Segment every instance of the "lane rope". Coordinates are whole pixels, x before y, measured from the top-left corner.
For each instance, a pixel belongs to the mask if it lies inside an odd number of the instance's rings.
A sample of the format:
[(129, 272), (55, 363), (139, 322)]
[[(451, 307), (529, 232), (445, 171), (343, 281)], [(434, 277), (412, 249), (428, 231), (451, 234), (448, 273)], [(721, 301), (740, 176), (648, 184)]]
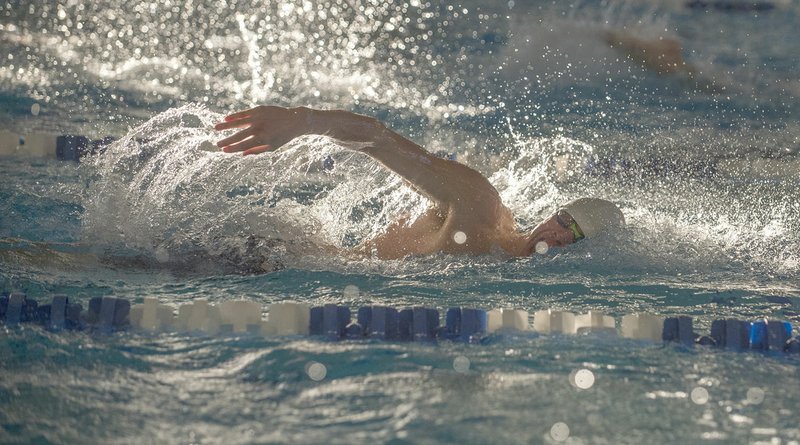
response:
[(621, 317), (619, 322), (613, 317), (594, 311), (583, 314), (547, 309), (530, 313), (526, 310), (509, 308), (486, 310), (478, 308), (448, 307), (441, 318), (439, 309), (420, 306), (397, 308), (380, 305), (362, 306), (354, 312), (347, 306), (332, 304), (312, 307), (304, 303), (288, 301), (269, 305), (267, 319), (262, 318), (262, 304), (253, 301), (233, 300), (216, 304), (200, 299), (174, 307), (160, 303), (156, 298), (148, 297), (140, 304), (131, 305), (130, 300), (109, 296), (91, 298), (85, 311), (81, 304), (72, 302), (66, 296), (56, 295), (47, 304), (40, 304), (20, 292), (0, 297), (0, 321), (6, 325), (35, 324), (54, 331), (75, 330), (107, 334), (123, 331), (158, 333), (175, 332), (211, 335), (240, 334), (262, 336), (302, 335), (337, 340), (374, 339), (403, 342), (425, 342), (450, 341), (481, 344), (490, 335), (505, 332), (576, 335), (595, 334), (655, 342), (674, 343), (690, 348), (696, 345), (730, 349), (800, 353), (800, 338), (792, 337), (793, 327), (788, 321), (765, 319), (747, 321), (731, 318), (713, 320), (709, 335), (700, 335), (694, 331), (692, 316), (663, 317), (649, 314), (631, 314)]

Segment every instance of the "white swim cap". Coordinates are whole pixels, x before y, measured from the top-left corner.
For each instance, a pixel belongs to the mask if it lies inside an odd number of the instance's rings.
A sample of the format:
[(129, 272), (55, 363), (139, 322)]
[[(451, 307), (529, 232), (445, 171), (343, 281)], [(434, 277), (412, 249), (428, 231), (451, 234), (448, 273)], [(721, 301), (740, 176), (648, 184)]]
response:
[(585, 236), (590, 238), (600, 233), (609, 231), (611, 229), (624, 227), (625, 223), (624, 216), (620, 209), (613, 203), (606, 200), (595, 198), (580, 198), (570, 202), (563, 207), (575, 221)]

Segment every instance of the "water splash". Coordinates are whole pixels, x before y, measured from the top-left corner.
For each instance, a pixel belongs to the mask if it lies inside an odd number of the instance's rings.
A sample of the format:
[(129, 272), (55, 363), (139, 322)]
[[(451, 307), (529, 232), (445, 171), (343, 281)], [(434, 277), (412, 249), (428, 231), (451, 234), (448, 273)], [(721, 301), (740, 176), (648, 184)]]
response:
[[(83, 239), (102, 248), (127, 249), (150, 256), (164, 263), (186, 257), (199, 256), (249, 262), (248, 258), (273, 257), (282, 264), (306, 255), (324, 253), (332, 254), (339, 249), (352, 246), (379, 231), (401, 212), (420, 213), (426, 203), (398, 179), (361, 154), (346, 151), (325, 137), (304, 137), (296, 140), (274, 153), (247, 157), (221, 153), (212, 142), (222, 137), (210, 128), (223, 117), (199, 105), (189, 105), (161, 113), (113, 144), (103, 153), (89, 159), (82, 168), (89, 185), (85, 195), (82, 222)], [(328, 156), (334, 160), (334, 171), (324, 169), (323, 162)]]

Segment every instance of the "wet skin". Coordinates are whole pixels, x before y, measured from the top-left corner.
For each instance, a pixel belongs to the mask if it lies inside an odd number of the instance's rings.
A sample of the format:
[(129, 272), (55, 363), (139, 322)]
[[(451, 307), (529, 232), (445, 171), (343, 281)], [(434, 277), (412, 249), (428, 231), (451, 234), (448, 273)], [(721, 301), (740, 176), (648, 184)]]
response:
[(560, 247), (573, 243), (576, 237), (571, 230), (562, 226), (553, 215), (528, 232), (520, 231), (516, 226), (512, 213), (503, 203), (496, 189), (477, 171), (460, 163), (433, 156), (420, 146), (392, 131), (375, 119), (346, 111), (261, 106), (232, 114), (214, 127), (218, 130), (239, 129), (236, 133), (219, 141), (217, 145), (226, 153), (258, 154), (273, 151), (295, 138), (304, 135), (326, 135), (345, 147), (366, 154), (403, 178), (410, 187), (430, 200), (432, 205), (422, 216), (413, 221), (403, 218), (392, 224), (380, 235), (355, 248), (353, 253), (387, 259), (396, 259), (411, 255), (428, 255), (441, 252), (451, 254), (484, 254), (500, 250), (512, 256), (529, 256), (534, 252), (536, 244), (544, 240), (550, 247)]

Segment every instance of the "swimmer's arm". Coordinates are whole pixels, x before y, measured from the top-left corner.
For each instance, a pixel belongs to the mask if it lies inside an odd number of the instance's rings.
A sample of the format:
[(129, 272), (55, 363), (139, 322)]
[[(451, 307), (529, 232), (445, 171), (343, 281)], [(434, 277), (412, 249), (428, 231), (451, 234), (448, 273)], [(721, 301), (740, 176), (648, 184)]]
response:
[(278, 107), (263, 106), (227, 116), (224, 121), (216, 126), (218, 130), (244, 128), (232, 136), (217, 142), (224, 151), (253, 154), (276, 149), (298, 136), (310, 134), (325, 135), (334, 139), (347, 148), (367, 154), (404, 179), (416, 190), (441, 206), (449, 208), (460, 205), (472, 207), (479, 202), (489, 205), (500, 198), (493, 186), (478, 172), (462, 164), (433, 156), (419, 145), (392, 131), (379, 121), (373, 118), (345, 111), (314, 110), (302, 107), (289, 109)]

